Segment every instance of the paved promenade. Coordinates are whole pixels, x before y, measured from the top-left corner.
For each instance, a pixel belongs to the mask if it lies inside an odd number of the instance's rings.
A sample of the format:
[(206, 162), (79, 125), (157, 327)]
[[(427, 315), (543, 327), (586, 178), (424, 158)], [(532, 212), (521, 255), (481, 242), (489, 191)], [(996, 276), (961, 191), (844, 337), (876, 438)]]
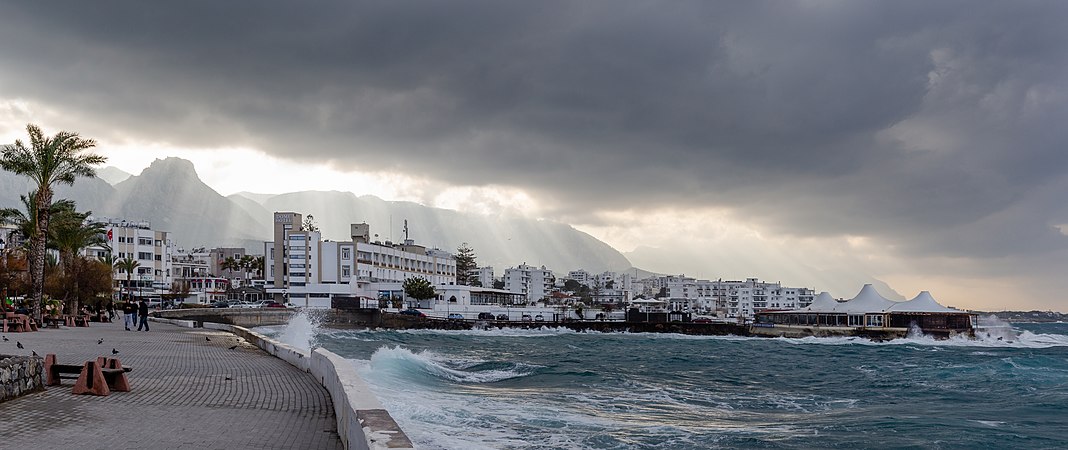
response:
[[(71, 394), (74, 379), (64, 379), (61, 386), (48, 387), (47, 391), (0, 403), (0, 448), (158, 449), (342, 449), (330, 396), (311, 376), (228, 333), (151, 322), (151, 332), (124, 331), (122, 323), (107, 324), (92, 323), (90, 327), (49, 329), (33, 333), (7, 333), (8, 342), (0, 341), (0, 354), (21, 355), (56, 353), (59, 364), (81, 364), (98, 356), (109, 356), (115, 348), (123, 365), (134, 368), (129, 377), (131, 392), (113, 392), (107, 397)], [(26, 349), (18, 350), (15, 342), (21, 342)]]

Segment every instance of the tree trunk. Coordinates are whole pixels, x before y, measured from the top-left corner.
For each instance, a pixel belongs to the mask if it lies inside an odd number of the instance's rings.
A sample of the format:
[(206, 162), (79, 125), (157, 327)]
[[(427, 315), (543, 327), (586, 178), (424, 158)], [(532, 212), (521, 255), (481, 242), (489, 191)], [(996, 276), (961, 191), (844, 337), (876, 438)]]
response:
[(32, 252), (35, 257), (31, 271), (31, 293), (32, 301), (31, 310), (34, 320), (41, 323), (42, 315), (41, 307), (43, 300), (43, 294), (46, 257), (47, 232), (49, 223), (49, 208), (51, 204), (52, 194), (50, 187), (43, 184), (39, 187), (35, 198), (36, 214), (34, 243), (32, 247)]

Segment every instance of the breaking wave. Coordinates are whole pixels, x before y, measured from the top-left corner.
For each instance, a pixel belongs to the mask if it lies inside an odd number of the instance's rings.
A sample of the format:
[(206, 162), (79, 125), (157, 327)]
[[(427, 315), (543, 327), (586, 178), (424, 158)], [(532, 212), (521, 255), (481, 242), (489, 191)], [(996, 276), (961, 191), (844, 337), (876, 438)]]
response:
[(450, 359), (428, 350), (415, 352), (397, 345), (396, 347), (382, 347), (372, 355), (368, 365), (370, 376), (379, 379), (386, 377), (391, 379), (429, 383), (440, 382), (472, 384), (492, 383), (532, 375), (539, 367), (521, 363)]

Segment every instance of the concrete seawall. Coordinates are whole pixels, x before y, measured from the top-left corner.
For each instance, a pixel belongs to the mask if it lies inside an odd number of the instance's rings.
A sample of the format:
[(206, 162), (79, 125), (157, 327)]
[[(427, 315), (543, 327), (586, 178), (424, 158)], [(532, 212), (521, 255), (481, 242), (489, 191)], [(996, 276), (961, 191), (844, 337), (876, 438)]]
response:
[[(330, 394), (337, 420), (338, 433), (347, 448), (361, 450), (384, 449), (410, 449), (415, 447), (370, 390), (368, 386), (347, 360), (321, 347), (308, 354), (302, 350), (277, 341), (242, 326), (197, 320), (198, 315), (189, 315), (187, 319), (152, 317), (151, 320), (190, 328), (198, 327), (229, 332), (242, 337), (250, 343), (304, 371), (311, 373)], [(255, 314), (228, 314), (229, 319), (237, 321), (250, 319), (260, 324), (264, 319), (275, 320), (282, 314), (271, 314), (259, 317)]]

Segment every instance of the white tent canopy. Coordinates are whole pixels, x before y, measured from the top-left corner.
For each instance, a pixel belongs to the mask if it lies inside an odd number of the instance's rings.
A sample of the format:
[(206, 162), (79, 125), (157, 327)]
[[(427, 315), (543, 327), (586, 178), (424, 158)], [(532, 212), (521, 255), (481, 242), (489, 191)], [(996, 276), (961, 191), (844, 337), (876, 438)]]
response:
[(833, 312), (835, 307), (839, 304), (828, 292), (824, 291), (817, 296), (810, 305), (798, 311), (813, 312)]
[(884, 298), (875, 290), (871, 284), (865, 284), (859, 293), (851, 300), (844, 302), (837, 302), (828, 292), (821, 292), (808, 307), (790, 311), (796, 313), (827, 313), (850, 314), (890, 312), (908, 313), (912, 312), (923, 313), (961, 313), (962, 311), (944, 306), (935, 301), (928, 291), (923, 291), (913, 299), (902, 302), (897, 302)]
[(846, 302), (838, 304), (834, 310), (835, 312), (854, 313), (881, 312), (886, 310), (897, 303), (880, 295), (871, 284), (865, 284), (859, 293), (852, 299)]
[(894, 304), (887, 310), (895, 312), (962, 312), (953, 308), (946, 307), (940, 304), (932, 297), (928, 291), (923, 291), (913, 299), (907, 301)]

